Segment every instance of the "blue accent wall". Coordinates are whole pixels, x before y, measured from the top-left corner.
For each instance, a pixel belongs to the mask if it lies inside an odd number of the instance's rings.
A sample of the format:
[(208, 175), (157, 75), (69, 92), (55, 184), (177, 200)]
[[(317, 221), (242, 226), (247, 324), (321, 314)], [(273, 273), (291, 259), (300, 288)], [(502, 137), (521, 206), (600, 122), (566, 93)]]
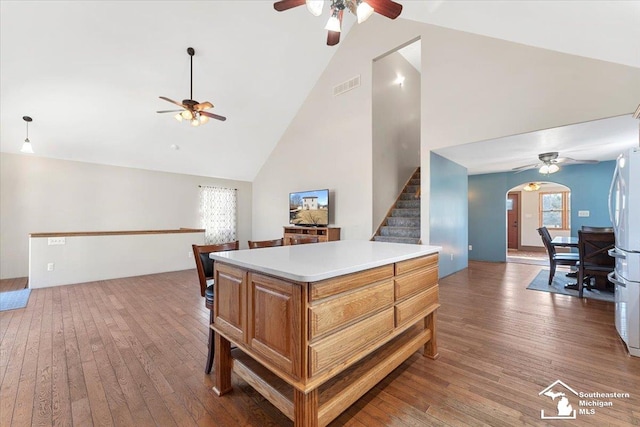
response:
[(434, 153), (430, 153), (430, 244), (443, 247), (439, 260), (439, 276), (443, 277), (468, 267), (468, 200), (467, 196), (468, 190), (468, 180), (466, 168)]
[(469, 259), (485, 261), (506, 261), (506, 215), (506, 195), (508, 188), (506, 173), (494, 173), (496, 174), (473, 175), (468, 177), (468, 189), (469, 225), (468, 244), (473, 246), (473, 251), (468, 251)]
[[(615, 160), (592, 164), (562, 166), (560, 171), (547, 177), (540, 175), (536, 169), (525, 171), (521, 173), (500, 173), (469, 176), (469, 244), (473, 246), (473, 250), (469, 252), (469, 260), (506, 262), (506, 195), (509, 189), (526, 182), (545, 181), (558, 183), (569, 187), (571, 191), (571, 236), (577, 236), (577, 232), (583, 225), (602, 226), (611, 226), (608, 211), (608, 193), (615, 166)], [(587, 209), (590, 213), (590, 217), (578, 217), (578, 211)]]

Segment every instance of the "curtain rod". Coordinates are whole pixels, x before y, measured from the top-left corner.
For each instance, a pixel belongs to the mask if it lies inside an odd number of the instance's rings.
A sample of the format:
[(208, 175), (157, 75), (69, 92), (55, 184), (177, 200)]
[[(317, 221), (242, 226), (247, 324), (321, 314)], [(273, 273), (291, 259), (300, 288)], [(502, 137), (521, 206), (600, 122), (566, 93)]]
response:
[(213, 186), (202, 185), (198, 185), (198, 187), (203, 188), (203, 187), (210, 188), (222, 188), (229, 189), (237, 191), (239, 190), (236, 188), (217, 187)]

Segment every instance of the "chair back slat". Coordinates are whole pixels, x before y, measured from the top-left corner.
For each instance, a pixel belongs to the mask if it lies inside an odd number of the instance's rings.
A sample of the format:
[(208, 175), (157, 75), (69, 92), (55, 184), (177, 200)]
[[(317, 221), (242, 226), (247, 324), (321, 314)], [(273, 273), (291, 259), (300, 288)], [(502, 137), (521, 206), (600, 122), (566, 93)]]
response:
[(207, 286), (207, 280), (213, 278), (213, 260), (209, 259), (209, 254), (213, 252), (230, 251), (239, 249), (239, 241), (238, 241), (210, 245), (192, 245), (193, 252), (199, 279), (201, 292), (201, 296), (204, 297)]
[(248, 243), (249, 249), (253, 249), (269, 247), (283, 246), (284, 242), (284, 238), (280, 238), (278, 239), (269, 240), (257, 241), (248, 241)]
[(537, 229), (537, 230), (541, 237), (544, 245), (547, 251), (550, 258), (551, 260), (555, 254), (556, 253), (555, 248), (551, 243), (552, 240), (549, 232), (547, 228), (545, 227), (541, 227)]

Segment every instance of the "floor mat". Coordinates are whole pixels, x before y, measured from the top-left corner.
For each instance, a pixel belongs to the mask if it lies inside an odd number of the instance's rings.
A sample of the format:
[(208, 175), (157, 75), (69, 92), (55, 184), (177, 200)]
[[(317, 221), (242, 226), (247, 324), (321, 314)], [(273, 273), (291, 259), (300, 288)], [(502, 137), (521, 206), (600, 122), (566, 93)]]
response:
[(26, 307), (30, 294), (31, 289), (24, 289), (22, 290), (12, 291), (0, 293), (0, 311), (4, 311), (9, 310), (22, 308)]
[[(529, 285), (527, 289), (556, 293), (578, 297), (578, 290), (565, 289), (565, 284), (577, 282), (575, 278), (569, 278), (565, 276), (565, 272), (557, 270), (551, 286), (548, 286), (549, 270), (543, 268)], [(607, 301), (614, 302), (614, 292), (601, 291), (594, 288), (591, 292), (585, 288), (583, 292), (583, 297)]]

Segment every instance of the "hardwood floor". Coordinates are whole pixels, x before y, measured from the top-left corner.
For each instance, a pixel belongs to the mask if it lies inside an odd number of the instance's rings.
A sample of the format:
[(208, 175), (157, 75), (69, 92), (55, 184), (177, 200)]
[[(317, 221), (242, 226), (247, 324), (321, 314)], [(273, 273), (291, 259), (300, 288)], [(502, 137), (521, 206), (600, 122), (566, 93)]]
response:
[[(234, 392), (219, 398), (211, 391), (211, 376), (205, 375), (208, 312), (200, 295), (196, 270), (185, 271), (34, 290), (25, 309), (0, 312), (0, 426), (56, 425), (191, 426), (292, 426), (291, 422), (249, 386), (233, 377)], [(440, 358), (436, 361), (415, 354), (331, 424), (335, 426), (481, 426), (546, 425), (539, 411), (554, 414), (557, 401), (537, 394), (559, 379), (577, 392), (630, 393), (629, 398), (595, 399), (613, 402), (613, 407), (595, 407), (595, 415), (578, 414), (576, 420), (550, 421), (548, 425), (640, 425), (640, 358), (629, 357), (613, 326), (614, 305), (610, 303), (524, 289), (542, 267), (533, 265), (471, 262), (470, 268), (440, 280), (441, 307), (438, 314), (438, 341)], [(566, 392), (573, 409), (580, 410), (579, 398), (562, 388), (553, 389)]]
[(25, 277), (20, 278), (4, 279), (0, 280), (0, 293), (3, 292), (15, 291), (25, 289), (27, 286), (28, 279)]

